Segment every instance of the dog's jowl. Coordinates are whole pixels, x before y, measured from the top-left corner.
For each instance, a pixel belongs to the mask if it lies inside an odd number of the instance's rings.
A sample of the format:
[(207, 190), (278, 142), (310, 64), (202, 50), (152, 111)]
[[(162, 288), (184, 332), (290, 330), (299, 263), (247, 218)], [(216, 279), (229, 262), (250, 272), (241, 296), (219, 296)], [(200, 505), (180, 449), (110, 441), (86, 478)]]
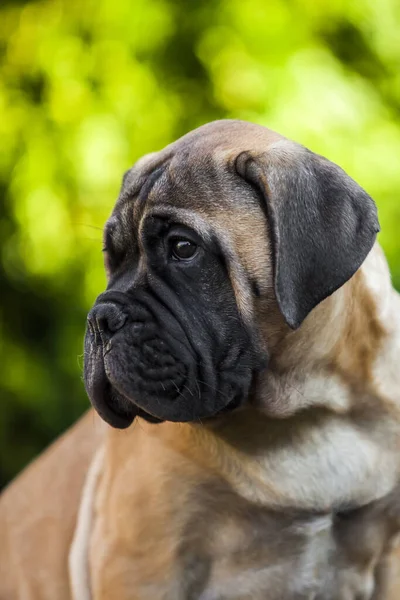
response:
[[(370, 196), (337, 165), (268, 129), (240, 121), (225, 120), (202, 126), (159, 152), (144, 157), (125, 174), (119, 197), (104, 230), (104, 256), (108, 282), (89, 312), (86, 331), (84, 380), (89, 399), (107, 426), (93, 425), (94, 413), (86, 418), (6, 491), (2, 503), (9, 544), (0, 583), (0, 598), (25, 598), (91, 600), (394, 600), (400, 597), (400, 556), (396, 556), (395, 539), (400, 529), (400, 300), (392, 287), (386, 261), (376, 239), (379, 229), (376, 207)], [(14, 566), (9, 562), (25, 539), (38, 540), (39, 534), (55, 542), (47, 565), (39, 552)], [(22, 499), (53, 468), (59, 475), (28, 510)], [(59, 492), (70, 484), (76, 491), (66, 513), (67, 498)], [(39, 563), (48, 575), (38, 581)]]

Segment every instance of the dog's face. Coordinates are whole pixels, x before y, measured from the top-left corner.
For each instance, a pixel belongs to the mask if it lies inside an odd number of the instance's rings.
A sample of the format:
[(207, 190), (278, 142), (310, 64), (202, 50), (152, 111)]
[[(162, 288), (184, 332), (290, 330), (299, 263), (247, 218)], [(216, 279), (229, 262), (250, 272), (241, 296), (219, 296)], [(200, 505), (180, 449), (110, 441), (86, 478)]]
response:
[(89, 314), (85, 345), (85, 385), (91, 401), (101, 416), (114, 427), (127, 427), (137, 414), (151, 421), (198, 421), (237, 407), (247, 400), (256, 373), (267, 366), (268, 349), (262, 334), (257, 302), (277, 306), (288, 327), (297, 328), (315, 306), (349, 279), (360, 266), (373, 244), (378, 228), (375, 206), (367, 194), (335, 165), (262, 127), (238, 121), (218, 121), (195, 130), (160, 152), (142, 159), (125, 175), (119, 199), (105, 228), (104, 249), (108, 281), (107, 290), (99, 296)]

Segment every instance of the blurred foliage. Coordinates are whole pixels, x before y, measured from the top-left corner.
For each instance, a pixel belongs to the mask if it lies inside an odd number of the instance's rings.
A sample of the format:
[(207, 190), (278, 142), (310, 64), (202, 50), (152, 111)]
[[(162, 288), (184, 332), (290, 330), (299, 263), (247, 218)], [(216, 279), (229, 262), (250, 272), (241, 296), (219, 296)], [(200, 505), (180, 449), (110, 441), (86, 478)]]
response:
[(383, 232), (380, 238), (389, 259), (395, 284), (400, 287), (399, 191), (400, 187), (400, 4), (395, 0), (329, 0), (85, 0), (47, 0), (31, 2), (3, 0), (0, 6), (0, 238), (1, 347), (0, 416), (0, 483), (4, 483), (82, 412), (88, 404), (81, 380), (82, 343), (86, 312), (105, 284), (101, 252), (101, 229), (117, 195), (122, 174), (140, 155), (160, 148), (193, 127), (215, 118), (238, 117), (267, 125), (325, 155), (345, 168), (377, 200)]

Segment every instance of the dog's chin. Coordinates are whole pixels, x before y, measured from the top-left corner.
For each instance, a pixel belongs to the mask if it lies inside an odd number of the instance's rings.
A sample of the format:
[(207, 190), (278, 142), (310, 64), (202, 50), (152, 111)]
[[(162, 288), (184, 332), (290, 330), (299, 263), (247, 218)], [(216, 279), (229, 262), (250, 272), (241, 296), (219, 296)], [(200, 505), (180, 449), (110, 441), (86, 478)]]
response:
[[(160, 423), (164, 421), (185, 422), (198, 422), (228, 413), (240, 406), (242, 402), (241, 395), (236, 395), (231, 398), (225, 398), (223, 405), (219, 401), (215, 405), (215, 410), (204, 410), (200, 403), (195, 407), (191, 406), (193, 398), (190, 394), (185, 403), (192, 407), (180, 413), (173, 413), (170, 409), (170, 398), (163, 398), (162, 393), (156, 397), (147, 397), (143, 393), (122, 389), (117, 379), (110, 377), (106, 370), (100, 351), (95, 352), (86, 357), (85, 372), (85, 386), (92, 404), (102, 419), (114, 428), (124, 429), (130, 426), (137, 416), (151, 423)], [(140, 398), (140, 406), (135, 398)]]
[(133, 401), (127, 398), (114, 389), (108, 381), (105, 386), (103, 401), (94, 403), (95, 407), (100, 416), (110, 425), (115, 428), (124, 429), (130, 426), (137, 416), (151, 423), (160, 423), (164, 420), (152, 415), (136, 405)]
[[(152, 414), (136, 404), (131, 400), (114, 389), (109, 382), (106, 382), (102, 398), (98, 398), (93, 401), (93, 405), (101, 418), (114, 428), (124, 429), (130, 426), (137, 416), (152, 424), (158, 424), (168, 420), (166, 418)], [(242, 403), (238, 398), (234, 398), (225, 406), (213, 414), (206, 416), (196, 416), (195, 413), (191, 419), (177, 419), (176, 422), (198, 422), (202, 423), (216, 417), (221, 417), (237, 409)], [(161, 397), (160, 402), (163, 402)]]
[[(150, 423), (157, 424), (170, 419), (152, 414), (113, 388), (107, 380), (101, 394), (92, 399), (92, 403), (101, 418), (111, 426), (120, 429), (124, 429), (130, 426), (136, 417), (139, 417)], [(178, 422), (201, 422), (228, 414), (240, 406), (241, 402), (238, 398), (234, 398), (225, 406), (214, 413), (206, 416), (202, 415), (196, 416), (194, 413), (192, 419), (174, 419)], [(163, 401), (161, 397), (160, 403)]]

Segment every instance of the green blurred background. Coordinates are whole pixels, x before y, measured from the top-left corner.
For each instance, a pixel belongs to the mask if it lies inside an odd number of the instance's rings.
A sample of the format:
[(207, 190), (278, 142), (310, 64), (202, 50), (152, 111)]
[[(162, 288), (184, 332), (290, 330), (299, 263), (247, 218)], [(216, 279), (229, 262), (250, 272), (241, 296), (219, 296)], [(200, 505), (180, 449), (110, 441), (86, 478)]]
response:
[(122, 173), (142, 154), (158, 149), (190, 129), (215, 118), (238, 117), (267, 125), (337, 162), (371, 194), (378, 203), (382, 228), (380, 238), (389, 260), (395, 284), (400, 288), (400, 200), (400, 3), (396, 0), (107, 0), (56, 0), (32, 2), (2, 0), (0, 7), (0, 283), (1, 312), (0, 331), (0, 486), (4, 484), (50, 441), (76, 419), (88, 405), (81, 380), (82, 344), (87, 311), (105, 283), (101, 251), (101, 228), (118, 193)]

